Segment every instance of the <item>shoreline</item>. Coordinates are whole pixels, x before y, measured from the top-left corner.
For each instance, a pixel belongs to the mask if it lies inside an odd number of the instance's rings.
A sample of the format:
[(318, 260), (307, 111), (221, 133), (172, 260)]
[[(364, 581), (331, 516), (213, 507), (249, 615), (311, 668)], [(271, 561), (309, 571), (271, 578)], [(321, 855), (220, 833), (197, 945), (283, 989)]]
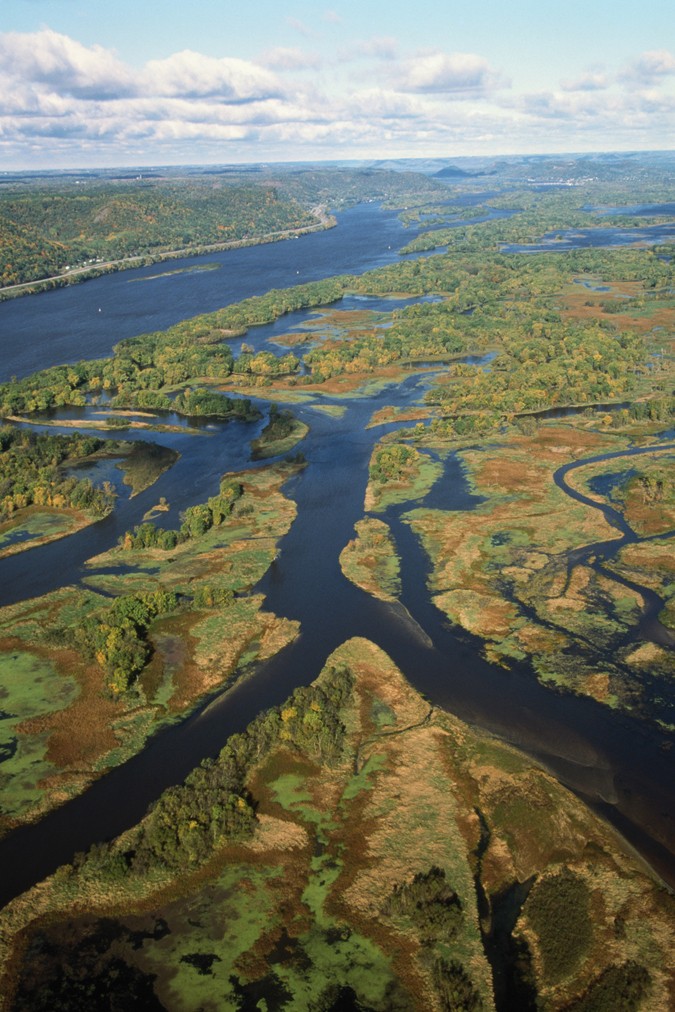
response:
[(336, 227), (337, 221), (334, 216), (321, 211), (317, 215), (316, 224), (268, 234), (268, 235), (156, 253), (143, 253), (117, 260), (113, 260), (78, 268), (47, 278), (15, 284), (0, 289), (0, 302), (53, 290), (73, 284), (77, 284), (109, 274), (183, 258), (191, 258), (229, 250), (280, 242)]

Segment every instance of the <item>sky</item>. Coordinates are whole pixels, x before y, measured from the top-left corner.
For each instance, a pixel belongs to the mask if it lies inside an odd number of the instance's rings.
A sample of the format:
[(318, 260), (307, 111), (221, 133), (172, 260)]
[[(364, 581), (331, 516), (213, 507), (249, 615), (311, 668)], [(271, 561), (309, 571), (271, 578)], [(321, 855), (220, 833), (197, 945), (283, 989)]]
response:
[(444, 158), (534, 153), (663, 150), (675, 147), (675, 11), (671, 0), (365, 0), (259, 0), (105, 0), (0, 0), (0, 170), (401, 158)]

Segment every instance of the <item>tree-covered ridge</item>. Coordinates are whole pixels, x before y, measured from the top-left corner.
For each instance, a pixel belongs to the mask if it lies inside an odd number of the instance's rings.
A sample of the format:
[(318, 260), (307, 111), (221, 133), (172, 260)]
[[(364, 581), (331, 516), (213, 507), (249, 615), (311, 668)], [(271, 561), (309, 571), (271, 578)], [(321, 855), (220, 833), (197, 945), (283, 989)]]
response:
[(447, 187), (439, 181), (418, 172), (400, 172), (377, 168), (330, 168), (322, 167), (290, 171), (276, 171), (270, 168), (270, 178), (281, 187), (281, 192), (303, 204), (321, 204), (333, 208), (348, 207), (364, 201), (377, 201), (390, 208), (427, 203), (447, 195)]
[(63, 474), (62, 465), (87, 457), (104, 447), (104, 440), (79, 435), (53, 436), (5, 426), (0, 429), (0, 520), (5, 520), (17, 510), (28, 506), (71, 507), (101, 517), (111, 511), (114, 501), (114, 492), (110, 487), (96, 488), (89, 479), (81, 479)]
[(102, 266), (131, 257), (146, 257), (149, 263), (167, 253), (198, 251), (205, 247), (279, 238), (300, 230), (322, 227), (327, 221), (320, 207), (347, 207), (365, 200), (379, 200), (394, 207), (428, 200), (445, 192), (445, 186), (420, 174), (366, 169), (310, 169), (262, 172), (253, 179), (244, 173), (176, 177), (111, 180), (85, 178), (65, 183), (57, 177), (7, 186), (0, 195), (0, 250), (2, 254), (0, 288), (53, 277), (74, 268)]
[(3, 263), (0, 285), (9, 285), (46, 278), (87, 262), (116, 260), (140, 254), (154, 254), (240, 240), (315, 225), (318, 219), (294, 200), (280, 195), (276, 187), (265, 185), (235, 186), (186, 180), (182, 182), (139, 182), (120, 184), (88, 184), (56, 192), (51, 189), (36, 192), (0, 194), (0, 246)]

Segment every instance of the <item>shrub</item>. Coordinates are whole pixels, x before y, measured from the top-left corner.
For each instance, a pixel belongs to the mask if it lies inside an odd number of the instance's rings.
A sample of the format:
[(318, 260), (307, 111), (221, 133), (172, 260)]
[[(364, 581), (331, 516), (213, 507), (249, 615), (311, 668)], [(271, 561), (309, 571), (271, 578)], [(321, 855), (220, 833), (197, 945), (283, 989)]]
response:
[(442, 940), (447, 941), (455, 936), (460, 926), (463, 914), (461, 903), (458, 896), (446, 881), (445, 870), (435, 866), (427, 872), (416, 874), (411, 882), (396, 885), (382, 912), (390, 916), (403, 916), (412, 921), (424, 941)]
[(564, 868), (561, 872), (542, 878), (533, 888), (524, 907), (524, 912), (537, 936), (545, 975), (549, 982), (554, 983), (569, 975), (583, 958), (591, 941), (592, 929), (589, 913), (589, 890), (584, 880), (568, 868)]
[(583, 996), (566, 1007), (565, 1012), (630, 1012), (637, 1012), (650, 987), (650, 977), (647, 969), (631, 959), (622, 965), (609, 967), (593, 982)]

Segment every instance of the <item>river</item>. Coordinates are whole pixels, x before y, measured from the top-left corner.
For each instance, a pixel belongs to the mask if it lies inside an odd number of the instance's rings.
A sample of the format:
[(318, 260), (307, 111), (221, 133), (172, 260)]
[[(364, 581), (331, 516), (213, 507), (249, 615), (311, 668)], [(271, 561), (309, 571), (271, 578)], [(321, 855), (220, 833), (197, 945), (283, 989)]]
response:
[[(386, 211), (373, 203), (364, 203), (339, 214), (337, 227), (294, 239), (171, 261), (112, 274), (56, 290), (0, 303), (0, 381), (21, 377), (48, 366), (107, 356), (120, 339), (167, 328), (183, 319), (210, 312), (249, 297), (343, 273), (357, 274), (398, 260), (398, 250), (418, 233), (415, 229), (405, 229), (395, 211)], [(202, 269), (215, 264), (215, 269)]]
[[(315, 679), (329, 653), (349, 636), (364, 635), (382, 647), (430, 700), (530, 752), (617, 825), (666, 878), (675, 884), (675, 835), (670, 812), (675, 811), (675, 756), (663, 732), (587, 698), (557, 695), (542, 687), (525, 664), (505, 670), (482, 659), (479, 641), (449, 625), (428, 598), (428, 559), (396, 508), (388, 512), (402, 561), (402, 606), (385, 604), (366, 595), (343, 577), (337, 559), (362, 514), (369, 455), (386, 427), (366, 428), (373, 411), (388, 404), (404, 407), (418, 400), (428, 379), (418, 374), (366, 398), (340, 402), (346, 410), (340, 419), (303, 405), (295, 411), (311, 428), (303, 446), (309, 466), (288, 484), (287, 492), (297, 503), (299, 515), (280, 546), (279, 556), (259, 585), (268, 609), (301, 622), (302, 636), (234, 689), (212, 700), (186, 721), (157, 734), (140, 754), (37, 823), (17, 830), (0, 843), (0, 862), (13, 873), (0, 883), (2, 904), (95, 841), (115, 835), (138, 820), (161, 790), (185, 776), (203, 757), (215, 754), (232, 731), (241, 730), (261, 709), (282, 702), (294, 687)], [(1, 603), (19, 600), (82, 578), (84, 561), (114, 542), (162, 494), (172, 503), (174, 523), (180, 509), (213, 493), (223, 472), (251, 466), (247, 447), (262, 423), (204, 426), (199, 434), (177, 433), (152, 436), (182, 452), (179, 462), (142, 496), (121, 499), (115, 514), (79, 534), (0, 562)], [(16, 348), (14, 372), (29, 371), (41, 343), (54, 363), (78, 348), (66, 321), (84, 319), (96, 303), (102, 303), (96, 338), (98, 351), (80, 348), (76, 358), (105, 353), (116, 339), (145, 329), (149, 318), (156, 329), (194, 312), (198, 296), (176, 294), (174, 287), (189, 293), (190, 281), (214, 284), (231, 273), (226, 268), (134, 284), (129, 272), (60, 291), (0, 305), (0, 321), (14, 320), (13, 328), (44, 335), (28, 349)], [(326, 257), (325, 272), (362, 270), (391, 259), (409, 236), (392, 217), (368, 206), (348, 213), (350, 225), (360, 237), (350, 263), (344, 237), (336, 245), (344, 260)], [(451, 457), (426, 504), (468, 511), (476, 505), (456, 459)], [(114, 302), (124, 284), (141, 300), (142, 325), (132, 320)], [(247, 295), (283, 283), (272, 265), (271, 274), (248, 279)], [(58, 352), (50, 341), (48, 304), (54, 304), (63, 343)], [(251, 330), (246, 341), (258, 349), (275, 333), (276, 324)], [(258, 248), (260, 272), (268, 255), (281, 267), (289, 252), (274, 260), (285, 244)], [(294, 241), (293, 250), (322, 241), (329, 243), (338, 229)], [(227, 302), (216, 290), (199, 311)], [(301, 323), (310, 312), (284, 319), (284, 331)], [(114, 316), (128, 327), (123, 333), (106, 318)], [(236, 258), (256, 252), (250, 248), (227, 254)], [(156, 282), (166, 297), (157, 306)], [(302, 253), (307, 271), (313, 254)], [(364, 250), (373, 238), (370, 261)]]

